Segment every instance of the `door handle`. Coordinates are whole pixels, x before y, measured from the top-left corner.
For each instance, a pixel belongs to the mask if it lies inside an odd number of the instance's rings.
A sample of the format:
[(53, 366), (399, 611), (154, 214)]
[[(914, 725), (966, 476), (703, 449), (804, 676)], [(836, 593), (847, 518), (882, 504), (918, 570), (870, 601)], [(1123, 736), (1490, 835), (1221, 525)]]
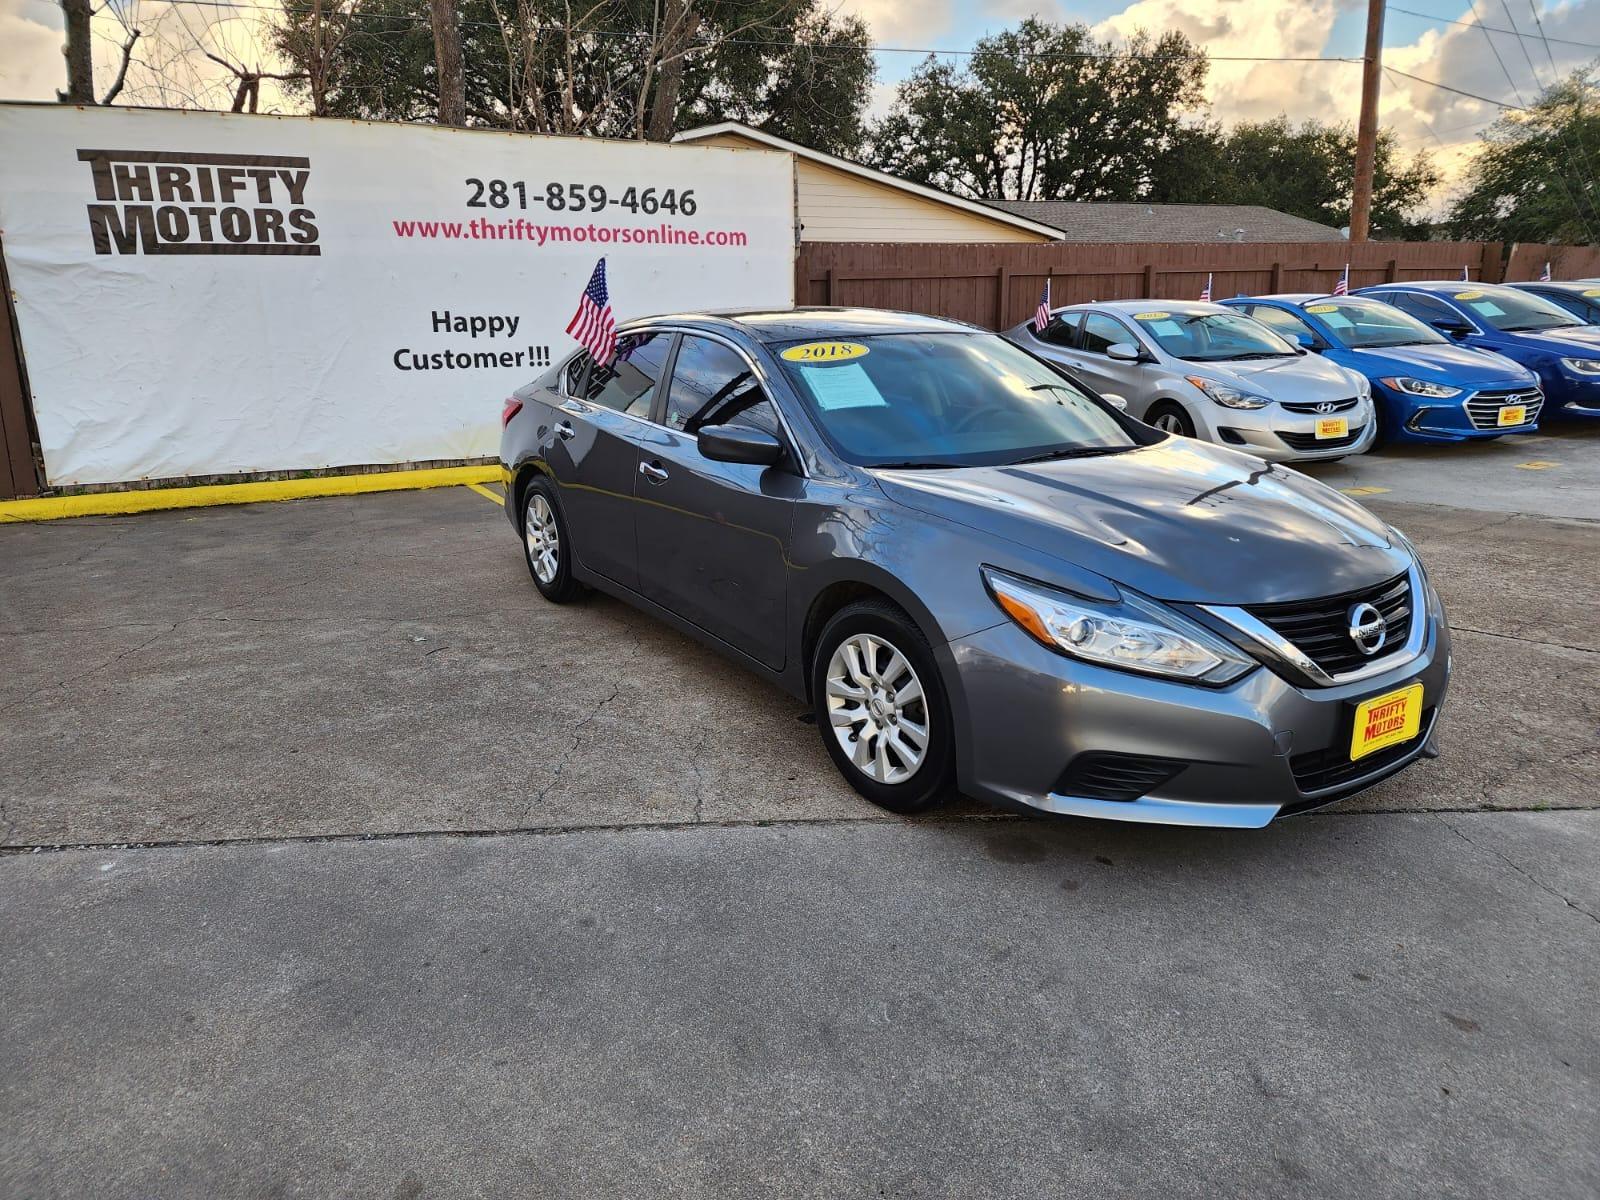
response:
[(655, 483), (665, 482), (669, 477), (669, 472), (658, 464), (651, 462), (641, 462), (639, 466), (639, 472)]
[(576, 431), (570, 421), (562, 420), (555, 425), (555, 431), (563, 440), (569, 440), (576, 436)]

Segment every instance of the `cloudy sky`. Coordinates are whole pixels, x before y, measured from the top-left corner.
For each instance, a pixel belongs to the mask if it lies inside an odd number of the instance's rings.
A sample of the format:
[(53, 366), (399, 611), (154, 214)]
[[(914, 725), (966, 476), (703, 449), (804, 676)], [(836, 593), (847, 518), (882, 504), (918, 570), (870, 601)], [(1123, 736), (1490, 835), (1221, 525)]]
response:
[[(837, 0), (867, 21), (879, 46), (879, 107), (923, 55), (890, 49), (957, 51), (1030, 15), (1089, 23), (1103, 37), (1179, 28), (1215, 57), (1360, 57), (1366, 6), (1358, 0), (972, 0)], [(1600, 0), (1407, 0), (1389, 9), (1383, 62), (1396, 70), (1510, 104), (1531, 100), (1545, 83), (1600, 56)], [(141, 43), (139, 82), (165, 81), (169, 104), (185, 98), (217, 103), (227, 75), (191, 51), (196, 35), (222, 56), (254, 66), (261, 60), (257, 37), (264, 0), (114, 0), (96, 21), (97, 61), (108, 74), (123, 32), (112, 15), (119, 7), (142, 27), (159, 31)], [(1226, 122), (1277, 116), (1354, 120), (1359, 96), (1359, 65), (1352, 62), (1215, 62), (1209, 88), (1215, 114)], [(1452, 180), (1477, 145), (1476, 136), (1499, 112), (1495, 106), (1389, 73), (1384, 80), (1382, 116), (1408, 151), (1429, 148)], [(0, 0), (0, 99), (50, 99), (62, 82), (60, 11), (50, 0)], [(147, 90), (135, 98), (158, 103)]]

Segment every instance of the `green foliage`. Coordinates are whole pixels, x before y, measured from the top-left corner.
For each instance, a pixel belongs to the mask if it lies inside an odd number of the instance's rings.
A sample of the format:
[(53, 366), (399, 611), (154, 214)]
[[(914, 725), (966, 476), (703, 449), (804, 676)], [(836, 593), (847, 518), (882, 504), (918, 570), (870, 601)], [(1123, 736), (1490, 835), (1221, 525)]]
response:
[(1016, 29), (981, 39), (969, 61), (959, 69), (930, 56), (898, 89), (893, 109), (871, 132), (874, 164), (901, 177), (977, 198), (1130, 200), (1143, 197), (1152, 187), (1152, 165), (1182, 132), (1182, 114), (1200, 107), (1208, 62), (1203, 52), (1176, 31), (1153, 40), (1141, 32), (1122, 46), (1096, 40), (1084, 24), (1058, 25), (1028, 17)]
[[(1357, 138), (1353, 126), (1309, 120), (1297, 125), (1281, 116), (1273, 121), (1240, 124), (1225, 133), (1214, 127), (1192, 132), (1192, 144), (1185, 147), (1188, 162), (1177, 162), (1163, 175), (1191, 201), (1262, 205), (1337, 228), (1348, 225)], [(1409, 220), (1441, 178), (1424, 152), (1406, 162), (1397, 148), (1392, 131), (1380, 129), (1377, 144), (1371, 227), (1375, 236), (1399, 239), (1416, 236), (1420, 229)]]
[[(535, 131), (639, 137), (665, 76), (664, 61), (674, 51), (657, 40), (663, 23), (655, 0), (605, 0), (577, 15), (562, 0), (459, 0), (468, 118), (471, 125)], [(677, 130), (708, 119), (729, 117), (840, 152), (856, 150), (875, 72), (867, 32), (860, 19), (834, 16), (817, 0), (706, 0), (698, 4), (672, 124)], [(274, 47), (307, 78), (292, 85), (323, 115), (402, 121), (431, 121), (438, 107), (428, 0), (286, 0)]]
[(1551, 86), (1528, 111), (1508, 112), (1482, 135), (1485, 147), (1472, 165), (1466, 188), (1453, 205), (1448, 221), (1453, 235), (1464, 239), (1579, 244), (1600, 244), (1600, 92), (1588, 67)]

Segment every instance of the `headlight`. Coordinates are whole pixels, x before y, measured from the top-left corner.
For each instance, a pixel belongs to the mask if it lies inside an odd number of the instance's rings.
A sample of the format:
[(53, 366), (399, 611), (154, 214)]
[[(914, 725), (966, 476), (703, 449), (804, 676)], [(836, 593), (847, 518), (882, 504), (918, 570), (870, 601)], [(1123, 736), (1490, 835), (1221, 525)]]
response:
[(1562, 366), (1573, 373), (1588, 376), (1600, 376), (1600, 359), (1568, 358), (1562, 358), (1560, 361)]
[(1381, 379), (1382, 383), (1396, 391), (1415, 396), (1443, 399), (1452, 398), (1461, 394), (1463, 389), (1410, 377), (1392, 377)]
[(996, 603), (1011, 619), (1048, 648), (1092, 663), (1132, 671), (1211, 684), (1228, 683), (1252, 669), (1256, 663), (1198, 625), (1149, 600), (1123, 591), (1120, 605), (1088, 600), (985, 567), (982, 574)]
[(1216, 402), (1224, 406), (1237, 409), (1259, 409), (1271, 403), (1269, 398), (1260, 396), (1211, 380), (1196, 376), (1188, 376), (1186, 380)]

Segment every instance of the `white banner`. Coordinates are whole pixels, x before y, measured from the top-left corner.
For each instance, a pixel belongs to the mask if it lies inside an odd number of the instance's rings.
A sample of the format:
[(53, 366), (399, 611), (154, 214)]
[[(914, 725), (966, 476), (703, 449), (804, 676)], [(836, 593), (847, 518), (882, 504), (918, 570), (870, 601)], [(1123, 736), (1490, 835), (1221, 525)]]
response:
[(792, 158), (776, 153), (297, 118), (0, 104), (0, 228), (49, 483), (55, 485), (477, 457), (496, 453), (502, 400), (576, 345), (564, 331), (601, 256), (617, 320), (665, 311), (792, 304), (794, 237)]

